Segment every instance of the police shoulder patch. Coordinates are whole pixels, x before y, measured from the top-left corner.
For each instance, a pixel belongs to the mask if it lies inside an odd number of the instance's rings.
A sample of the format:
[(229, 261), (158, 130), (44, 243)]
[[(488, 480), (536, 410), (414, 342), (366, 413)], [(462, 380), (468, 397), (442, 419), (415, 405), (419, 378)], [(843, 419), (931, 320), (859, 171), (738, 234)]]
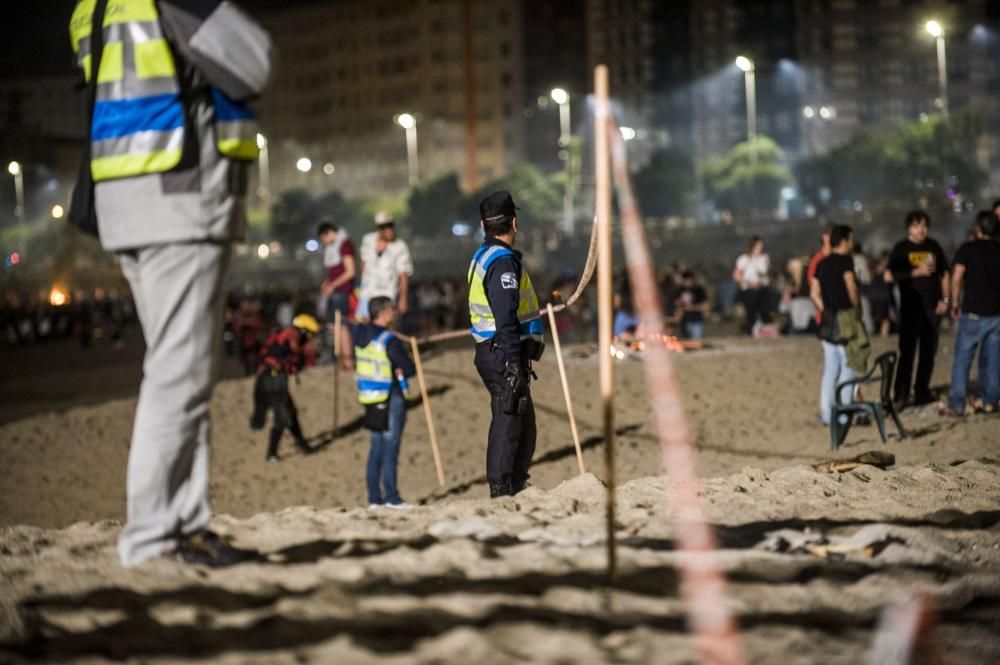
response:
[(518, 281), (515, 272), (507, 272), (500, 275), (501, 285), (504, 289), (518, 289)]

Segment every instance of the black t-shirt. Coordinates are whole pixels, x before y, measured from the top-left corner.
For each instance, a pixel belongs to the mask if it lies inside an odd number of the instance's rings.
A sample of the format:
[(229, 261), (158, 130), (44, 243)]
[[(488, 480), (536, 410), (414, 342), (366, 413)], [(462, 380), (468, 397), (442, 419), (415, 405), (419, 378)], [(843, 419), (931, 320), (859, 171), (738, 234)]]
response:
[[(698, 285), (690, 287), (682, 287), (678, 293), (677, 300), (684, 304), (691, 305), (702, 305), (707, 301), (707, 297), (704, 288)], [(687, 323), (702, 322), (704, 318), (702, 310), (684, 310), (681, 319), (682, 324)]]
[[(941, 276), (949, 270), (946, 257), (940, 245), (928, 237), (924, 242), (919, 244), (906, 240), (897, 243), (889, 257), (889, 270), (895, 275), (900, 289), (901, 305), (904, 310), (913, 307), (922, 307), (926, 310), (933, 310), (943, 295), (941, 288)], [(933, 261), (936, 269), (932, 275), (913, 278), (908, 276), (911, 271), (927, 261)], [(905, 277), (900, 277), (899, 273), (905, 273)]]
[(954, 263), (964, 265), (962, 312), (979, 316), (1000, 316), (1000, 244), (991, 240), (975, 240), (963, 244), (956, 253)]
[(820, 262), (816, 271), (816, 277), (819, 282), (824, 311), (837, 312), (853, 308), (844, 277), (845, 273), (854, 273), (854, 264), (852, 256), (832, 253)]

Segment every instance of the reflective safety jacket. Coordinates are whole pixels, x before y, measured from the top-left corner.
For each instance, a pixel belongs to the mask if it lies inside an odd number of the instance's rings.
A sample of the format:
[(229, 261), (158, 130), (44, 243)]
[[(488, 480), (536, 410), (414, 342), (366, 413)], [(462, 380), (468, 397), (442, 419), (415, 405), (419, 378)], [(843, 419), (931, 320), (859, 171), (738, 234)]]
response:
[[(520, 266), (520, 255), (504, 245), (485, 243), (474, 254), (468, 273), (470, 318), (472, 323), (471, 332), (477, 344), (493, 339), (497, 330), (497, 321), (487, 295), (485, 281), (491, 267), (498, 259), (507, 258), (514, 260), (515, 265)], [(518, 272), (506, 272), (492, 277), (500, 280), (504, 289), (517, 289), (518, 295), (517, 317), (520, 328), (520, 339), (534, 338), (541, 341), (544, 331), (539, 308), (538, 298), (527, 272), (521, 268)]]
[(393, 367), (387, 349), (390, 342), (396, 338), (390, 331), (385, 330), (370, 341), (366, 346), (355, 346), (356, 365), (355, 370), (359, 396), (359, 402), (364, 405), (381, 403), (388, 400), (395, 381), (398, 381), (401, 389), (404, 394), (408, 391), (408, 385), (404, 376), (395, 377)]
[[(187, 120), (181, 85), (173, 52), (164, 35), (155, 0), (109, 0), (103, 18), (104, 42), (97, 79), (97, 91), (91, 126), (91, 171), (95, 182), (170, 171), (179, 165), (183, 156)], [(230, 158), (251, 160), (257, 157), (257, 126), (250, 108), (225, 96), (220, 90), (211, 88), (211, 96), (214, 107), (215, 142), (220, 153)], [(92, 76), (91, 31), (96, 0), (79, 0), (69, 25), (71, 40), (79, 64), (89, 82)]]

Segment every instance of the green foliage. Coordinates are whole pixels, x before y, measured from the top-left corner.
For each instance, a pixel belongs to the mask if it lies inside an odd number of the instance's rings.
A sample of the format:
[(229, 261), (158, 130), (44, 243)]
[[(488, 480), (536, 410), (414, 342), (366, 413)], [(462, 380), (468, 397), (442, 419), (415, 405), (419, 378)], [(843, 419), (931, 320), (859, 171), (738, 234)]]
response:
[(398, 220), (402, 220), (406, 210), (405, 202), (399, 198), (375, 197), (348, 201), (338, 192), (330, 192), (318, 198), (314, 198), (304, 189), (284, 191), (273, 205), (269, 228), (251, 227), (251, 238), (255, 240), (276, 240), (289, 247), (297, 247), (314, 235), (317, 226), (321, 219), (330, 218), (335, 224), (346, 229), (351, 236), (357, 238), (372, 230), (375, 213), (380, 210), (386, 210), (393, 214)]
[(461, 204), (459, 211), (462, 218), (469, 222), (479, 221), (479, 202), (497, 190), (509, 190), (519, 209), (518, 218), (521, 229), (542, 229), (552, 226), (561, 216), (562, 194), (559, 187), (536, 168), (525, 163), (514, 167), (505, 177), (490, 182), (466, 197)]
[(831, 201), (860, 201), (868, 208), (926, 206), (947, 206), (946, 192), (949, 188), (968, 197), (977, 197), (987, 181), (987, 175), (976, 163), (977, 144), (982, 132), (982, 118), (975, 111), (955, 114), (948, 119), (938, 118), (907, 123), (892, 131), (878, 134), (863, 133), (828, 154), (801, 162), (796, 169), (802, 192), (806, 198), (821, 206), (824, 202), (820, 190), (828, 187)]
[(463, 199), (462, 193), (457, 175), (453, 173), (441, 177), (423, 186), (412, 189), (407, 202), (409, 211), (407, 222), (412, 231), (426, 237), (445, 236), (449, 235)]
[(702, 173), (707, 195), (714, 200), (717, 207), (739, 213), (769, 212), (777, 206), (781, 189), (792, 182), (791, 171), (782, 163), (783, 153), (773, 140), (765, 136), (759, 136), (752, 140), (737, 144), (726, 155), (712, 159), (705, 164)]
[(668, 148), (654, 153), (647, 165), (633, 175), (633, 183), (640, 206), (645, 215), (659, 217), (688, 215), (691, 211), (693, 197), (696, 186), (695, 168), (690, 155), (680, 149)]

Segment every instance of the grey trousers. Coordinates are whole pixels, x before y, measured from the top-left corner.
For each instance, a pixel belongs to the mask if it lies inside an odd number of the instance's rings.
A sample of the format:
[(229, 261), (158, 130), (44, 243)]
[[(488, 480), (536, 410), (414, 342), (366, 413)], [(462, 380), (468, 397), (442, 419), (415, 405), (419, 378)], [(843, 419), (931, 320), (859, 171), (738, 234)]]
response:
[(134, 566), (175, 546), (177, 537), (202, 529), (212, 516), (208, 496), (210, 425), (209, 402), (217, 374), (226, 276), (232, 249), (228, 243), (194, 242), (151, 246), (120, 254), (122, 270), (130, 285), (147, 346), (128, 464), (127, 489), (127, 523), (119, 538), (118, 548), (122, 566)]

